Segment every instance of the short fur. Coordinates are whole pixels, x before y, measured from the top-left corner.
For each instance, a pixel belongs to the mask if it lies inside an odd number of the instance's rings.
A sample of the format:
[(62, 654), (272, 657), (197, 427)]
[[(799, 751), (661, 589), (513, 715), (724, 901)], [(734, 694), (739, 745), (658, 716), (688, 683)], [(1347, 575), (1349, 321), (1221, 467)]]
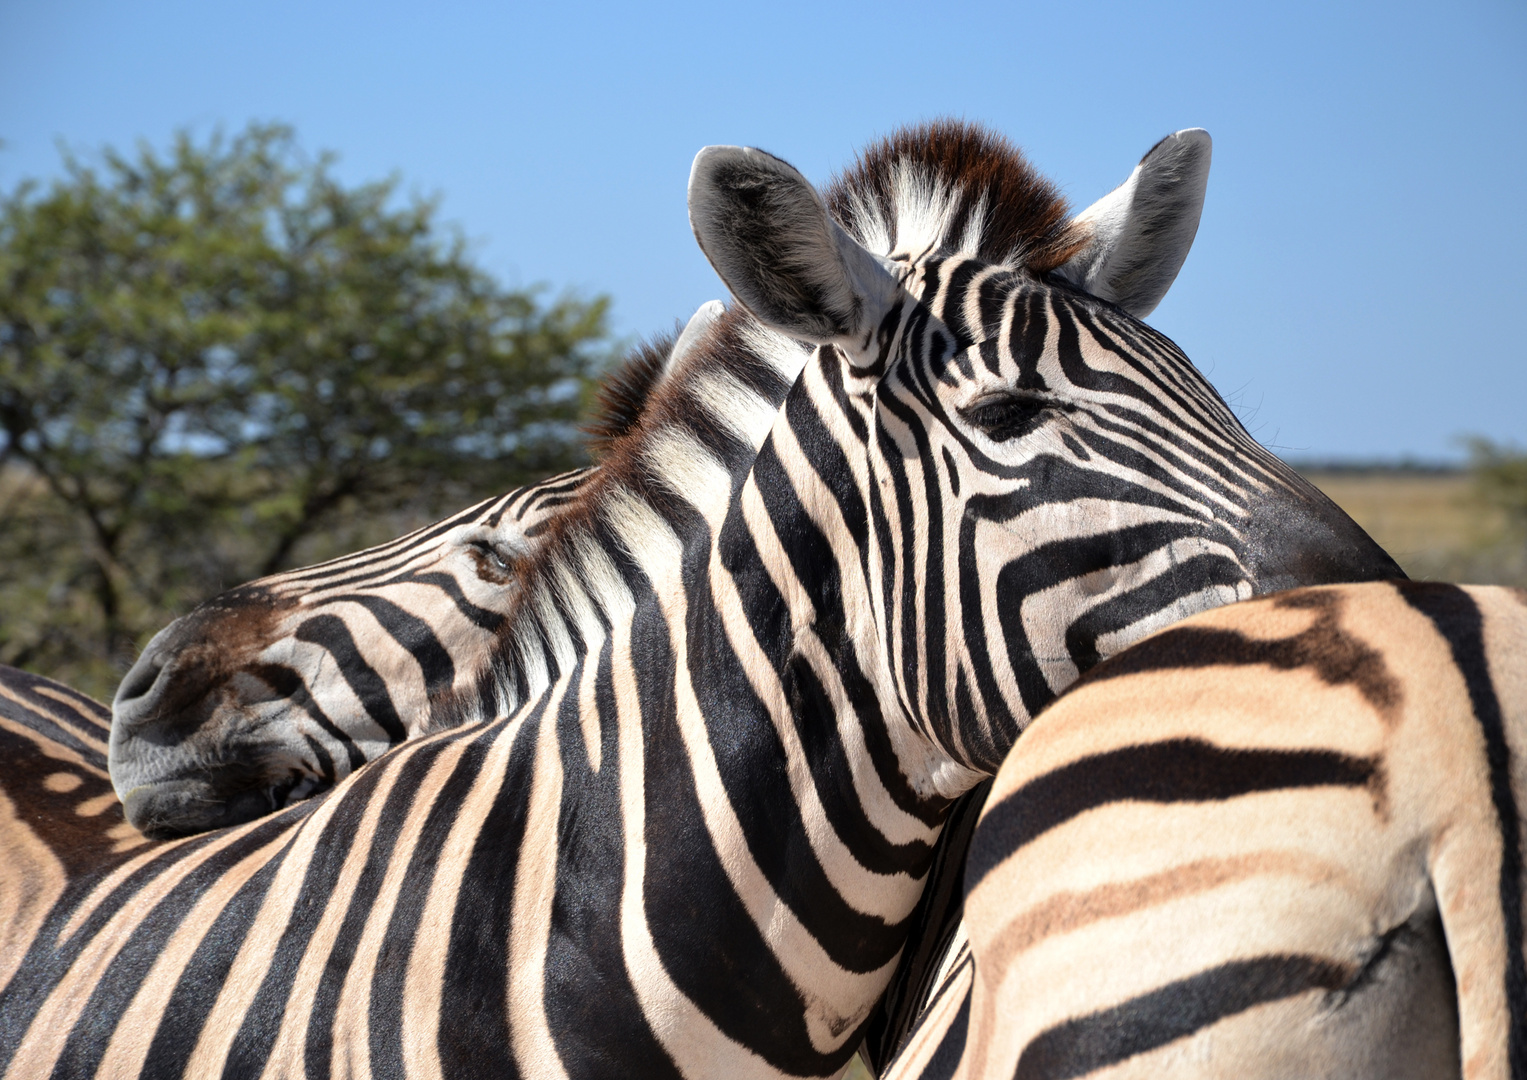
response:
[[(780, 398), (809, 355), (805, 349), (780, 337), (776, 342), (782, 354), (773, 365), (758, 353), (748, 333), (758, 334), (757, 324), (743, 308), (735, 305), (715, 320), (697, 352), (702, 362), (685, 366), (651, 388), (634, 422), (600, 444), (600, 465), (578, 501), (551, 521), (537, 550), (515, 566), (518, 589), (515, 611), (500, 630), (500, 638), (512, 640), (530, 598), (556, 595), (558, 578), (564, 566), (578, 566), (580, 544), (602, 531), (601, 520), (607, 507), (628, 491), (649, 499), (662, 484), (652, 466), (652, 451), (666, 431), (683, 430), (710, 445), (735, 439), (711, 410), (695, 407), (701, 379), (708, 371), (724, 371), (767, 397)], [(529, 691), (521, 649), (536, 647), (529, 642), (515, 642), (493, 657), (479, 674), (477, 700), (458, 697), (451, 706), (465, 711), (453, 722), (474, 721), (502, 709), (507, 703), (495, 697), (505, 684)], [(795, 370), (786, 375), (779, 368), (793, 363)]]
[(979, 241), (973, 249), (960, 252), (992, 263), (1022, 264), (1036, 273), (1045, 273), (1063, 264), (1086, 243), (1086, 234), (1070, 227), (1068, 205), (1054, 184), (1034, 170), (1017, 146), (1001, 135), (951, 118), (898, 131), (860, 153), (853, 168), (833, 182), (826, 191), (827, 206), (836, 218), (861, 241), (885, 233), (891, 245), (882, 255), (906, 245), (899, 233), (897, 174), (915, 177), (927, 191), (944, 190), (948, 199), (943, 226), (943, 251), (960, 251), (974, 218)]
[(1199, 614), (1128, 649), (1090, 671), (1037, 720), (998, 774), (972, 843), (966, 878), (969, 965), (948, 978), (886, 1077), (1287, 1077), (1527, 1077), (1527, 969), (1521, 845), (1527, 777), (1527, 590), (1394, 581), (1296, 590)]

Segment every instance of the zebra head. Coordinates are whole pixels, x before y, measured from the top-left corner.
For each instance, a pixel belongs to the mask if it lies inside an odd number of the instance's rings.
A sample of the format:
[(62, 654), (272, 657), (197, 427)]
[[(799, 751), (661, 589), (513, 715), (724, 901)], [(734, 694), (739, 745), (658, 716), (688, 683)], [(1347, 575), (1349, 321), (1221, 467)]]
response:
[(109, 754), (111, 776), (131, 823), (154, 835), (188, 833), (249, 820), (325, 789), (398, 742), (431, 728), (432, 701), (455, 683), (463, 655), (488, 646), (516, 591), (515, 568), (549, 518), (588, 481), (584, 469), (493, 498), (389, 543), (332, 561), (255, 580), (215, 596), (158, 632), (123, 679), (115, 696)]
[[(403, 740), (451, 722), (439, 702), (476, 672), (478, 657), (491, 647), (518, 594), (517, 569), (556, 515), (577, 500), (598, 467), (566, 473), (489, 499), (379, 547), (241, 585), (203, 603), (156, 634), (120, 684), (113, 706), (109, 770), (130, 822), (155, 836), (185, 834), (247, 821), (324, 790)], [(646, 396), (722, 309), (714, 302), (701, 307), (680, 335), (638, 349), (603, 387), (600, 419), (589, 431), (596, 444), (616, 439), (639, 419)]]
[(786, 162), (756, 149), (711, 146), (697, 156), (690, 180), (690, 214), (697, 240), (734, 295), (767, 329), (817, 347), (769, 439), (781, 461), (805, 452), (812, 470), (788, 469), (790, 492), (769, 490), (756, 468), (752, 478), (780, 536), (819, 535), (860, 549), (868, 610), (848, 617), (853, 650), (878, 665), (879, 695), (955, 763), (947, 776), (953, 792), (994, 771), (1031, 717), (1082, 671), (1154, 630), (1200, 610), (1293, 585), (1404, 576), (1397, 565), (1338, 508), (1252, 439), (1214, 389), (1172, 342), (1142, 322), (1175, 278), (1196, 232), (1211, 153), (1207, 132), (1184, 130), (1157, 143), (1120, 188), (1072, 219), (1057, 193), (1005, 140), (954, 122), (902, 132), (871, 149), (823, 194)]

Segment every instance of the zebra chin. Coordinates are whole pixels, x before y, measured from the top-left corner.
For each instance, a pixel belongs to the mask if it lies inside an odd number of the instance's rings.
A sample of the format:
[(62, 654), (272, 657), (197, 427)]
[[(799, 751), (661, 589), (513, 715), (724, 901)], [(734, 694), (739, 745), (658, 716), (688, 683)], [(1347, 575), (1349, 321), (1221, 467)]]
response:
[(293, 803), (317, 793), (320, 788), (311, 778), (294, 777), (275, 783), (268, 782), (231, 789), (227, 784), (215, 784), (200, 775), (146, 782), (132, 787), (122, 797), (124, 812), (129, 823), (146, 835), (158, 839), (169, 839), (242, 824), (264, 817)]

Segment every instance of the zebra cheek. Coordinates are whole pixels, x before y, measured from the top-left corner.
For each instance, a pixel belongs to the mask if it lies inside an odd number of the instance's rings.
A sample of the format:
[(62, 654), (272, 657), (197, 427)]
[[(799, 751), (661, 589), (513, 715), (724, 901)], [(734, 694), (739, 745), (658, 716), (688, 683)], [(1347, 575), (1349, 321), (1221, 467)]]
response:
[(941, 451), (943, 460), (947, 475), (947, 480), (951, 494), (958, 499), (961, 490), (959, 470), (955, 459), (947, 447), (943, 447)]

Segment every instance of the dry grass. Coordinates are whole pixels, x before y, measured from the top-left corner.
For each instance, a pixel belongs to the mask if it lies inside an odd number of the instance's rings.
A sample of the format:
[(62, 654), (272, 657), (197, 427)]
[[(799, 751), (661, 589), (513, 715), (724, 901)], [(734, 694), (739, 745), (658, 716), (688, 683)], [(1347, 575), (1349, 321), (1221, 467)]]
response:
[(1411, 472), (1400, 470), (1344, 471), (1308, 471), (1303, 474), (1334, 500), (1383, 546), (1413, 578), (1462, 582), (1527, 586), (1527, 537), (1513, 527), (1502, 510), (1479, 499), (1469, 474)]
[(873, 1075), (865, 1065), (860, 1056), (856, 1053), (851, 1060), (845, 1072), (841, 1075), (841, 1080), (873, 1080)]

